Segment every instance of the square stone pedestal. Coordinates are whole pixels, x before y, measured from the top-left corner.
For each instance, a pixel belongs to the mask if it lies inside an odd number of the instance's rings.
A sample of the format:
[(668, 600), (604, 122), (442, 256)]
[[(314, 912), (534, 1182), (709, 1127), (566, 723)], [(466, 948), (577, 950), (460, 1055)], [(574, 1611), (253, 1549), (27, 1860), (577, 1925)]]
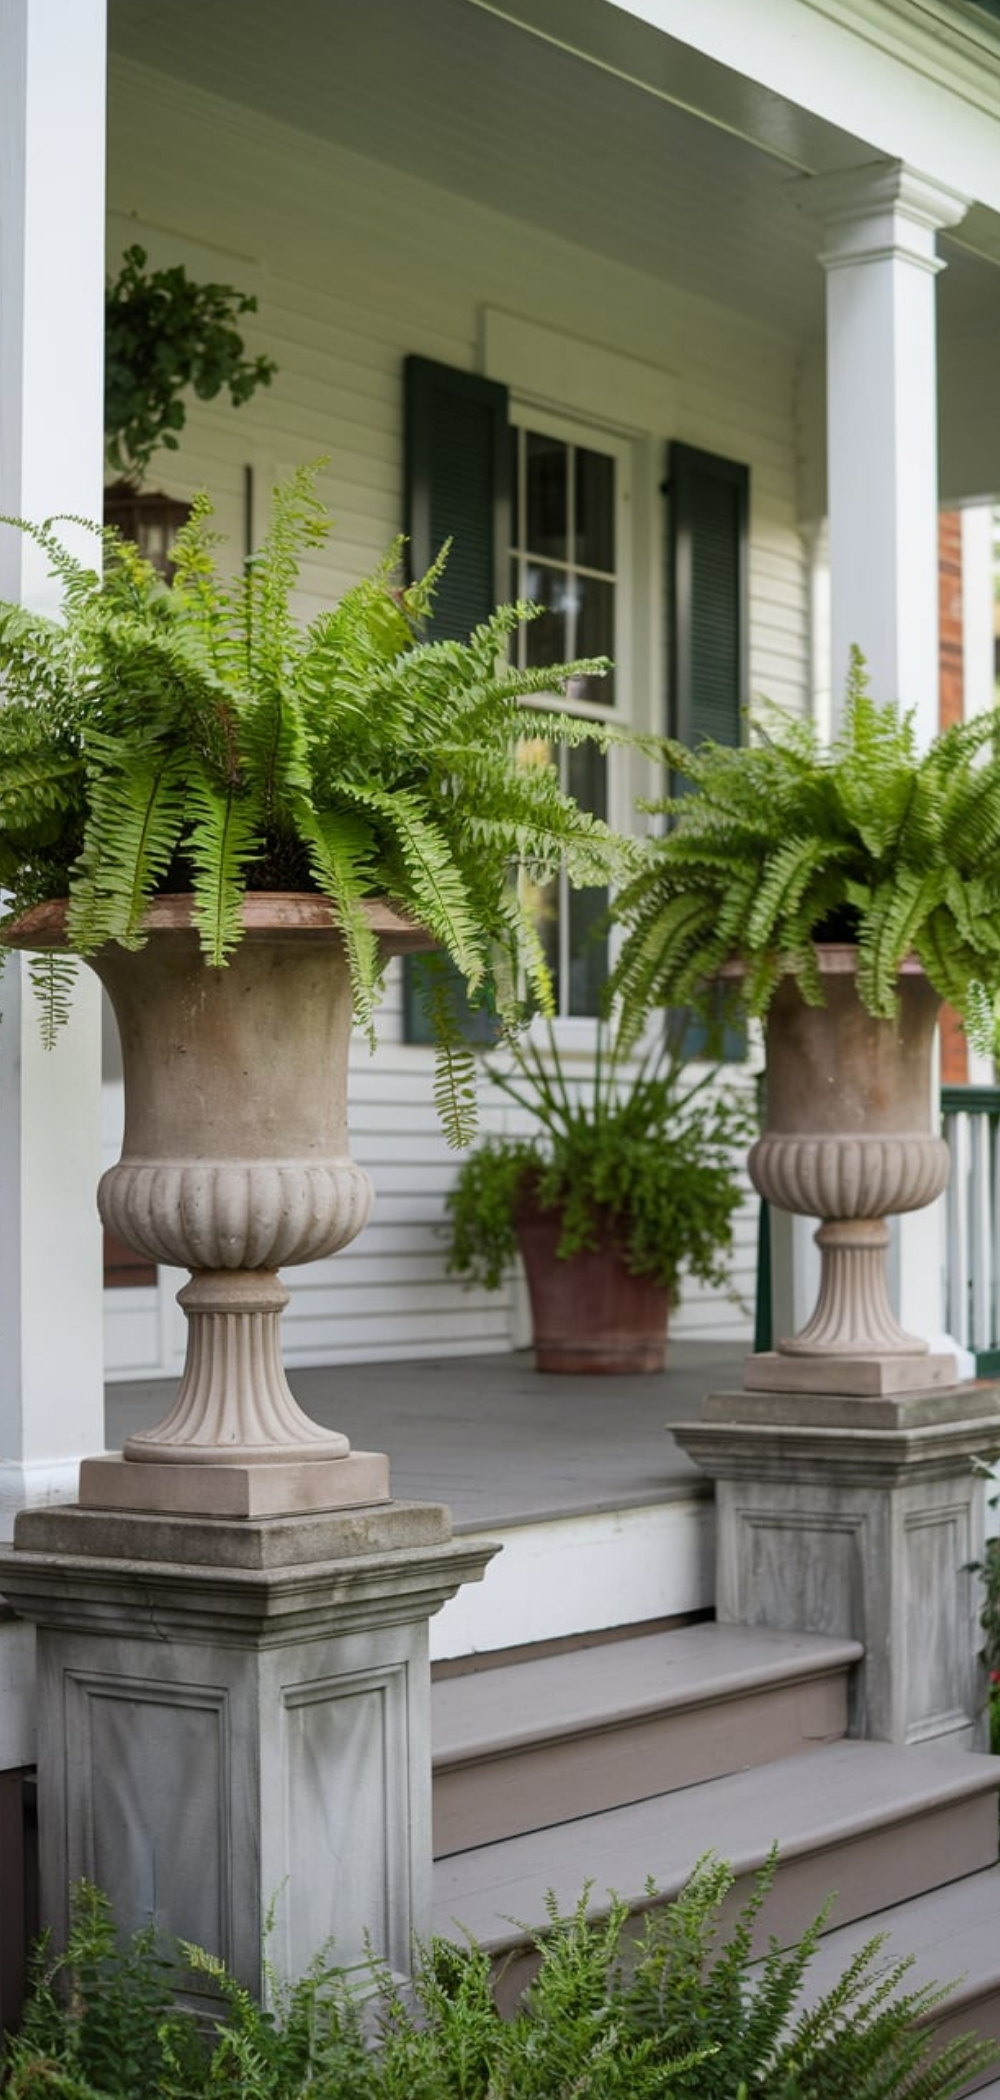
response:
[(975, 1460), (992, 1460), (1000, 1451), (1000, 1387), (975, 1383), (866, 1398), (853, 1394), (753, 1390), (709, 1395), (698, 1420), (673, 1429), (679, 1444), (716, 1481), (716, 1611), (723, 1622), (852, 1636), (866, 1647), (853, 1690), (850, 1733), (905, 1744), (944, 1741), (975, 1748), (984, 1742), (984, 1688), (979, 1660), (981, 1587), (969, 1564), (982, 1556), (985, 1494)]
[(14, 1548), (0, 1552), (0, 1591), (37, 1629), (41, 1914), (59, 1942), (65, 1937), (70, 1887), (84, 1876), (106, 1891), (124, 1932), (150, 1921), (219, 1955), (254, 1996), (264, 1996), (263, 1927), (272, 1906), (275, 1926), (265, 1953), (277, 1976), (300, 1976), (327, 1942), (342, 1965), (363, 1961), (366, 1941), (401, 1974), (409, 1969), (413, 1936), (429, 1931), (431, 1857), (428, 1620), (465, 1580), (479, 1579), (495, 1549), (453, 1540), (446, 1508), (399, 1502), (341, 1513), (249, 1520), (105, 1513), (73, 1507), (24, 1512), (17, 1520)]

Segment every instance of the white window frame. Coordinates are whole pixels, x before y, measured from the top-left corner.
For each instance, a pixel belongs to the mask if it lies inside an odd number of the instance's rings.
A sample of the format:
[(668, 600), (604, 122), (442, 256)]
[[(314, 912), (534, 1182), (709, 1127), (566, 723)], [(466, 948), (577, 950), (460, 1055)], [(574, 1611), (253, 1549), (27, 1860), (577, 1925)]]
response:
[[(633, 664), (635, 550), (633, 530), (633, 480), (634, 444), (629, 437), (597, 421), (583, 420), (537, 404), (527, 396), (514, 396), (508, 406), (509, 429), (535, 432), (575, 447), (608, 455), (615, 461), (614, 572), (614, 630), (611, 651), (615, 666), (615, 701), (611, 704), (552, 696), (552, 710), (631, 726), (635, 715)], [(631, 829), (629, 768), (625, 751), (612, 748), (607, 754), (607, 820), (615, 829)], [(597, 1024), (595, 1017), (560, 1013), (554, 1023), (560, 1048), (588, 1051), (593, 1045)], [(525, 493), (523, 476), (520, 489), (522, 516), (512, 520), (511, 556), (526, 557), (521, 531)], [(568, 982), (565, 921), (560, 919), (560, 981), (564, 987)]]

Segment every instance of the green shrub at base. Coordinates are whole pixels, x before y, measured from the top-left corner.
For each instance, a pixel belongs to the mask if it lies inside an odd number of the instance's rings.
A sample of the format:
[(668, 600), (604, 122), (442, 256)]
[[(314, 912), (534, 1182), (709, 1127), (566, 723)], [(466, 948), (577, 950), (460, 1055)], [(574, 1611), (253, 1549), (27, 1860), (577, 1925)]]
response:
[[(750, 1942), (776, 1868), (773, 1854), (734, 1927), (720, 1931), (720, 1909), (734, 1878), (725, 1863), (705, 1858), (676, 1900), (651, 1905), (639, 1928), (619, 1899), (597, 1921), (587, 1921), (588, 1889), (567, 1918), (551, 1902), (549, 1924), (537, 1937), (538, 1971), (509, 2020), (496, 2011), (490, 1956), (480, 1947), (434, 1940), (420, 1953), (413, 1985), (404, 1989), (374, 1960), (362, 1991), (356, 1980), (320, 1964), (293, 1987), (275, 1990), (273, 2010), (262, 2010), (213, 1958), (184, 1945), (173, 1969), (148, 1930), (119, 1946), (106, 1899), (85, 1883), (76, 1892), (69, 1946), (61, 1959), (38, 1956), (33, 1995), (21, 2035), (9, 2045), (2, 2090), (7, 2100), (655, 2100), (842, 2100), (946, 2100), (993, 2060), (994, 2046), (967, 2036), (942, 2045), (918, 2022), (946, 1993), (932, 1988), (905, 1989), (906, 1960), (880, 1965), (877, 1936), (859, 1951), (837, 1982), (811, 2009), (798, 2009), (799, 1994), (827, 1914), (816, 1919), (793, 1947), (752, 1963)], [(172, 1984), (195, 1969), (224, 2008), (210, 2027), (172, 2003)]]

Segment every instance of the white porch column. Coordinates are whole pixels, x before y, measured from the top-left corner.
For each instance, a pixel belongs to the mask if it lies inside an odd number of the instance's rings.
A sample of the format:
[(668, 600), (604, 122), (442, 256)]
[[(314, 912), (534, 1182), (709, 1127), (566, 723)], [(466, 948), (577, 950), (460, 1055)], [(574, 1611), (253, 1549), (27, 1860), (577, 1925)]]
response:
[[(102, 502), (105, 95), (106, 49), (105, 0), (0, 0), (0, 512), (37, 519), (65, 512), (99, 520)], [(0, 979), (0, 1536), (9, 1535), (16, 1508), (75, 1495), (77, 1455), (103, 1449), (101, 1245), (94, 1197), (100, 1162), (100, 1007), (97, 980), (81, 982), (71, 1021), (55, 1052), (43, 1052), (23, 961), (11, 957)], [(48, 611), (57, 598), (38, 550), (14, 531), (0, 530), (0, 594)], [(79, 535), (93, 562), (97, 544)]]
[[(825, 226), (820, 259), (826, 272), (827, 435), (833, 701), (834, 721), (842, 710), (850, 649), (857, 644), (866, 658), (874, 696), (914, 711), (919, 741), (927, 744), (937, 731), (939, 716), (937, 400), (935, 319), (936, 233), (964, 218), (969, 200), (899, 163), (879, 163), (809, 182), (810, 204)], [(939, 1205), (898, 1221), (898, 1311), (904, 1327), (939, 1342), (944, 1211)]]
[(875, 696), (915, 711), (920, 740), (927, 743), (938, 728), (937, 462), (937, 395), (935, 324), (936, 231), (956, 224), (968, 209), (968, 200), (895, 162), (816, 179), (809, 186), (812, 207), (823, 218), (825, 241), (819, 258), (826, 270), (828, 487), (834, 708), (842, 703), (850, 647), (857, 643), (867, 660)]

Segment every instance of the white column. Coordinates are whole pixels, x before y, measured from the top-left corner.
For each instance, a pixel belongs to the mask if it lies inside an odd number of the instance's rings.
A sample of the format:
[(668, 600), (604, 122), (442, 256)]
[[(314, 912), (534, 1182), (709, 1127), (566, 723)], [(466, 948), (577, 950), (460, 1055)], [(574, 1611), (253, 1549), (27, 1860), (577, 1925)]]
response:
[(823, 218), (825, 239), (820, 259), (826, 271), (828, 492), (831, 577), (832, 670), (834, 706), (841, 704), (851, 645), (858, 644), (867, 660), (875, 696), (915, 711), (920, 739), (927, 743), (938, 727), (937, 460), (937, 397), (935, 323), (936, 231), (958, 223), (969, 201), (895, 162), (863, 168), (809, 182), (810, 205)]
[[(103, 472), (103, 320), (106, 0), (0, 0), (0, 512), (37, 519), (64, 512), (99, 520)], [(42, 1050), (24, 963), (11, 957), (0, 979), (0, 1535), (8, 1534), (16, 1507), (75, 1495), (77, 1456), (103, 1448), (101, 1246), (94, 1197), (100, 1162), (100, 1010), (97, 981), (82, 980), (70, 1023), (54, 1053)], [(50, 611), (59, 599), (37, 550), (18, 533), (0, 531), (0, 594)], [(79, 534), (76, 541), (95, 559), (94, 539)]]
[[(824, 243), (819, 257), (826, 272), (827, 439), (833, 708), (835, 720), (842, 709), (850, 648), (859, 646), (867, 662), (873, 695), (914, 712), (919, 742), (926, 745), (938, 730), (939, 715), (937, 407), (935, 277), (943, 265), (936, 253), (936, 233), (964, 218), (969, 200), (899, 163), (879, 163), (810, 181), (810, 207), (824, 220)], [(904, 1326), (938, 1346), (948, 1346), (943, 1335), (943, 1203), (899, 1220), (894, 1246), (899, 1316)]]
[[(997, 699), (995, 664), (993, 505), (979, 502), (961, 510), (963, 698), (965, 720), (992, 709)], [(968, 1076), (971, 1084), (990, 1085), (994, 1078), (994, 1063), (989, 1053), (968, 1051)]]

